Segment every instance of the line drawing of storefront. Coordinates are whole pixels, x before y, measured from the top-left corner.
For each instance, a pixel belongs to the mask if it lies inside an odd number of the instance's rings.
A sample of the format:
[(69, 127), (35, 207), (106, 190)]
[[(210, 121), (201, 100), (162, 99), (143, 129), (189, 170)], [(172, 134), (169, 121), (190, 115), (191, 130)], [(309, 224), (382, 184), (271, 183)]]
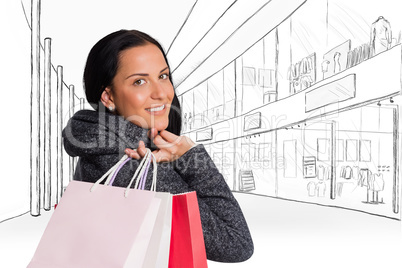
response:
[[(214, 161), (233, 190), (336, 207), (342, 207), (392, 218), (399, 218), (399, 146), (400, 135), (398, 131), (400, 111), (395, 101), (400, 99), (400, 92), (396, 91), (381, 97), (356, 103), (341, 109), (315, 115), (287, 124), (284, 119), (279, 119), (282, 125), (274, 129), (262, 131), (260, 126), (251, 129), (253, 133), (249, 135), (246, 131), (239, 137), (216, 141), (217, 138), (230, 135), (229, 129), (240, 129), (236, 125), (248, 120), (255, 121), (249, 125), (263, 125), (261, 116), (265, 112), (258, 112), (235, 119), (231, 119), (194, 132), (199, 136), (208, 131), (208, 137), (201, 140), (209, 151)], [(400, 47), (396, 47), (393, 52), (400, 55)], [(213, 138), (215, 142), (204, 142)], [(387, 56), (398, 59), (396, 55)], [(274, 125), (271, 121), (265, 125)]]
[[(326, 49), (316, 48), (319, 52), (307, 53), (299, 60), (293, 61), (288, 55), (282, 56), (283, 52), (293, 48), (284, 29), (296, 24), (292, 17), (270, 32), (246, 51), (212, 76), (179, 95), (183, 107), (184, 121), (183, 126), (184, 134), (203, 144), (233, 191), (353, 210), (394, 219), (400, 220), (400, 151), (401, 133), (399, 121), (401, 114), (399, 106), (401, 102), (401, 41), (393, 39), (388, 48), (375, 52), (372, 48), (372, 41), (340, 40), (337, 45)], [(309, 9), (318, 4), (318, 1), (310, 1), (302, 8)], [(385, 18), (380, 15), (377, 21)]]

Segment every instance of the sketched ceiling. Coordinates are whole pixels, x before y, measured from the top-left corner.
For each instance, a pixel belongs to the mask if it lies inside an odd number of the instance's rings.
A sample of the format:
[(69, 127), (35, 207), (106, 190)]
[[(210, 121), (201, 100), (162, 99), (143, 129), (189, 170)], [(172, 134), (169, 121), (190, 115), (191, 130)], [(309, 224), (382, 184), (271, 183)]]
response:
[(267, 34), (274, 29), (308, 0), (273, 0), (269, 1), (265, 0), (222, 0), (218, 1), (212, 0), (197, 0), (187, 18), (167, 52), (178, 96), (204, 81), (238, 57)]

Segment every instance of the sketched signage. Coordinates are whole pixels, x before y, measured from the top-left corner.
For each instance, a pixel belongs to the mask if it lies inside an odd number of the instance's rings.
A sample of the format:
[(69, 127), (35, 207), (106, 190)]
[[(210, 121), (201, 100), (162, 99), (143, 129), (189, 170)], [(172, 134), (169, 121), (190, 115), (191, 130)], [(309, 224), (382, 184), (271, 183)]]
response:
[(261, 112), (257, 112), (257, 113), (250, 115), (245, 116), (244, 119), (244, 131), (252, 130), (253, 129), (257, 129), (261, 127)]
[(351, 74), (342, 78), (329, 83), (305, 93), (305, 111), (309, 112), (316, 109), (324, 107), (331, 104), (337, 103), (351, 99), (355, 97), (356, 91), (356, 74)]
[(196, 141), (198, 142), (212, 140), (213, 134), (213, 129), (211, 128), (206, 128), (208, 129), (201, 130), (196, 132)]

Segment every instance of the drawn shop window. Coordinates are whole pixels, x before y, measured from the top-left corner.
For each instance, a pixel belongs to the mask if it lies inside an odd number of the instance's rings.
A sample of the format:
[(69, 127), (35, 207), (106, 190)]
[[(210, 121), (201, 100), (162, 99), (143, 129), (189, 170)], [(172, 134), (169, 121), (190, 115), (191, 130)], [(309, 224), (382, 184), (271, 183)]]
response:
[(254, 143), (250, 143), (250, 161), (253, 162), (257, 162), (259, 161), (258, 156), (258, 144)]
[(259, 86), (263, 88), (273, 88), (274, 82), (274, 70), (270, 69), (259, 69)]
[(369, 140), (360, 140), (359, 153), (359, 161), (364, 162), (371, 162), (371, 141)]
[(249, 143), (242, 143), (241, 146), (241, 158), (243, 162), (250, 162), (250, 147)]
[(317, 159), (320, 161), (330, 161), (330, 140), (328, 139), (317, 138)]
[(353, 139), (350, 139), (346, 140), (346, 161), (358, 161), (358, 141)]
[(258, 153), (258, 157), (260, 162), (264, 162), (266, 163), (272, 161), (272, 144), (270, 143), (261, 143), (259, 144)]
[(254, 86), (256, 83), (256, 73), (255, 68), (251, 67), (243, 67), (243, 85), (245, 85)]
[(344, 140), (338, 140), (336, 141), (337, 153), (337, 157), (336, 161), (341, 162), (345, 161), (344, 160), (345, 148), (344, 144)]

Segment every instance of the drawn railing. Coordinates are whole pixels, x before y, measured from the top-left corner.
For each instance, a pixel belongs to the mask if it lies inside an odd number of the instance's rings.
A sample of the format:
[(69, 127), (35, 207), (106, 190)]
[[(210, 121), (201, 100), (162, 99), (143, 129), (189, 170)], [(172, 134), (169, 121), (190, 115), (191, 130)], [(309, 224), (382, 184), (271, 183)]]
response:
[[(31, 115), (30, 119), (31, 125), (31, 134), (30, 149), (31, 157), (30, 166), (31, 170), (30, 181), (30, 192), (31, 196), (30, 205), (30, 212), (32, 216), (40, 216), (40, 209), (50, 210), (53, 202), (57, 204), (62, 196), (64, 189), (64, 157), (62, 137), (62, 130), (64, 126), (63, 117), (65, 112), (63, 108), (63, 93), (67, 87), (68, 93), (68, 114), (69, 118), (74, 114), (75, 110), (76, 100), (78, 100), (80, 109), (84, 109), (84, 99), (76, 96), (74, 85), (67, 86), (63, 79), (63, 67), (59, 65), (56, 69), (53, 65), (51, 59), (51, 38), (45, 38), (42, 47), (40, 36), (40, 0), (31, 0), (31, 25), (27, 24), (31, 29)], [(72, 180), (76, 161), (74, 157), (69, 157), (69, 180)], [(52, 80), (52, 72), (55, 72), (57, 76), (57, 84), (56, 97), (52, 96), (53, 89)], [(52, 133), (52, 124), (56, 118), (56, 133)], [(41, 69), (41, 53), (43, 50), (43, 69)], [(41, 77), (43, 77), (43, 87), (41, 87)], [(51, 107), (55, 101), (56, 107)], [(56, 186), (52, 188), (52, 182)], [(51, 160), (56, 157), (56, 161)], [(56, 152), (52, 151), (55, 147)]]

